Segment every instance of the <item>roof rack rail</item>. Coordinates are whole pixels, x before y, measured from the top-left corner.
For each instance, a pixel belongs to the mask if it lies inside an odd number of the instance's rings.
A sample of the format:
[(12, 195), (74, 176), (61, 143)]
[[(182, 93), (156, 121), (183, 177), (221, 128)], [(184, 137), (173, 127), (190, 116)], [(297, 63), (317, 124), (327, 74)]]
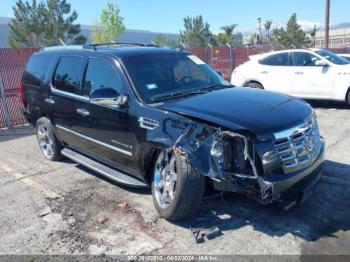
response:
[(54, 46), (44, 47), (40, 48), (40, 51), (48, 51), (53, 50), (70, 49), (82, 49), (85, 47), (82, 45), (56, 45), (58, 46)]
[(160, 47), (160, 46), (152, 44), (133, 43), (127, 43), (113, 42), (109, 42), (111, 43), (106, 43), (92, 44), (88, 44), (84, 45), (83, 49), (92, 49), (97, 50), (97, 47), (102, 46), (108, 46), (106, 47), (115, 46), (123, 47), (132, 46), (149, 47)]

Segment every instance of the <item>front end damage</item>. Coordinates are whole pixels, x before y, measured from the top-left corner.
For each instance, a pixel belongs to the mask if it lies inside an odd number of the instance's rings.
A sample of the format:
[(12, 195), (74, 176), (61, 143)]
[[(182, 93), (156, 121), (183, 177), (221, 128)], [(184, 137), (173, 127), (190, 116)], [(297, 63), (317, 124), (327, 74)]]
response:
[(260, 142), (252, 135), (248, 132), (242, 131), (233, 132), (204, 124), (191, 123), (184, 131), (169, 152), (184, 155), (191, 165), (196, 168), (198, 172), (213, 180), (214, 188), (221, 191), (227, 191), (241, 193), (246, 195), (264, 204), (271, 203), (280, 203), (286, 210), (298, 203), (302, 202), (313, 188), (319, 177), (319, 170), (323, 161), (324, 149), (324, 143), (322, 139), (321, 143), (321, 147), (315, 160), (312, 165), (295, 172), (285, 173), (283, 169), (283, 163), (275, 152), (271, 142)]

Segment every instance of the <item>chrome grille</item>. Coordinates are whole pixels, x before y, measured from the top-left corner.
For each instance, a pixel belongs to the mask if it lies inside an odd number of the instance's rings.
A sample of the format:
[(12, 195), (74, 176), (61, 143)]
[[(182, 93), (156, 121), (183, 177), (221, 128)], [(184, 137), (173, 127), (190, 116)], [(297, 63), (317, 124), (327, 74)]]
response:
[(319, 153), (321, 148), (321, 141), (318, 127), (317, 122), (313, 116), (312, 119), (308, 121), (304, 124), (285, 131), (279, 132), (274, 134), (275, 136), (274, 145), (279, 157), (283, 164), (283, 168), (285, 173), (293, 172), (309, 166), (313, 164)]

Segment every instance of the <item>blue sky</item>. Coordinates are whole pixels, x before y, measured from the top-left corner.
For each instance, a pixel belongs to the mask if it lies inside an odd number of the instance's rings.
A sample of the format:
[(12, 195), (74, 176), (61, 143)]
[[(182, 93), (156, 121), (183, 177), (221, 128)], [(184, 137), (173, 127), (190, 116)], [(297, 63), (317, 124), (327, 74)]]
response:
[[(299, 20), (318, 23), (323, 23), (324, 19), (324, 12), (325, 0), (216, 0), (212, 1), (206, 0), (112, 0), (120, 7), (125, 24), (128, 29), (140, 29), (161, 32), (178, 33), (183, 25), (183, 17), (190, 16), (203, 15), (204, 19), (210, 23), (213, 32), (218, 32), (222, 25), (237, 23), (239, 26), (238, 30), (243, 31), (250, 29), (254, 29), (256, 26), (257, 17), (262, 17), (263, 20), (267, 19), (271, 19), (277, 23), (282, 23), (288, 20), (292, 13), (296, 12)], [(98, 19), (100, 11), (106, 4), (108, 0), (68, 0), (78, 12), (79, 16), (78, 22), (82, 24), (91, 24)], [(331, 0), (331, 23), (350, 22), (350, 0)], [(0, 16), (13, 16), (11, 7), (17, 1), (13, 0), (0, 0)]]

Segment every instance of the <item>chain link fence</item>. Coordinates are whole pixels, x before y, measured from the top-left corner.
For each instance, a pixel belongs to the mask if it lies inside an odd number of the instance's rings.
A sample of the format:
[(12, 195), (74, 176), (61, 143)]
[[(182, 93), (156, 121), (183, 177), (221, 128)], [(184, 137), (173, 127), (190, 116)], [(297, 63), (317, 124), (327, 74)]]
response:
[(215, 69), (222, 72), (226, 80), (230, 80), (231, 74), (234, 68), (246, 62), (249, 56), (267, 52), (271, 50), (263, 47), (259, 48), (238, 48), (224, 47), (216, 48), (209, 46), (205, 48), (189, 48), (188, 51), (196, 55), (204, 61)]
[(12, 127), (24, 124), (26, 121), (21, 111), (21, 101), (19, 91), (21, 79), (27, 62), (32, 54), (38, 50), (36, 49), (13, 49), (5, 48), (0, 50), (0, 128)]

